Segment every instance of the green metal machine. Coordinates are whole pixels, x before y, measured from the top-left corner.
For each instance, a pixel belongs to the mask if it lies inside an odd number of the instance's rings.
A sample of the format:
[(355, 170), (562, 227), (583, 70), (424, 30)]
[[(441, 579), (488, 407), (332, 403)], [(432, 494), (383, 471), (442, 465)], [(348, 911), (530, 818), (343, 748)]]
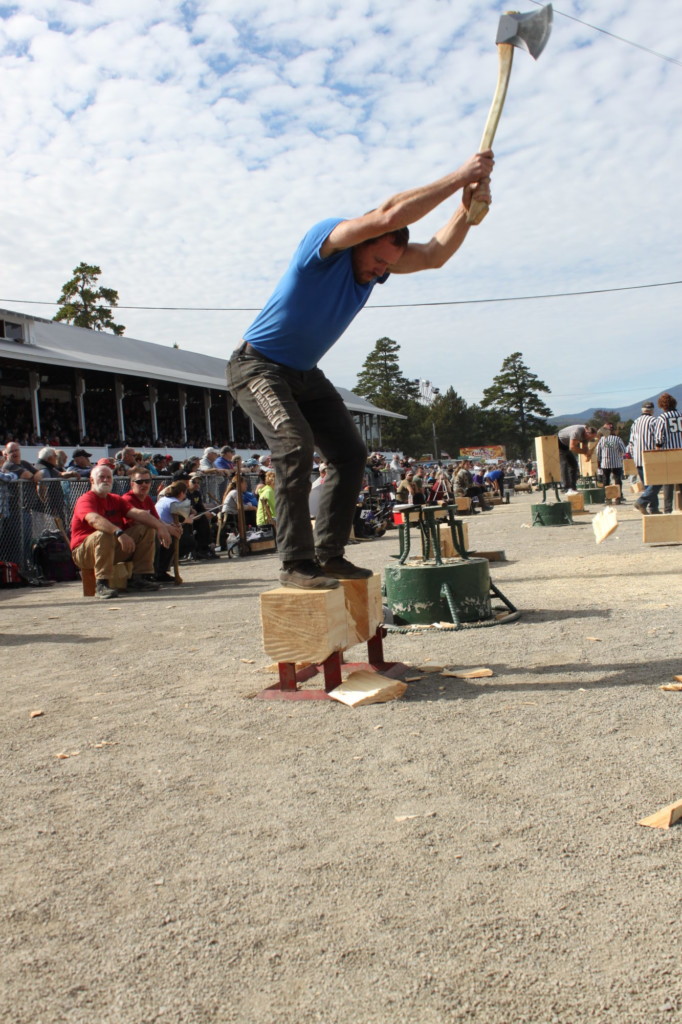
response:
[[(400, 528), (400, 552), (397, 564), (385, 569), (385, 589), (387, 604), (397, 625), (452, 623), (458, 625), (495, 619), (491, 604), (491, 593), (501, 599), (510, 612), (516, 613), (516, 609), (490, 580), (488, 559), (470, 556), (466, 549), (461, 521), (455, 518), (456, 506), (406, 506), (403, 510), (404, 523)], [(443, 558), (441, 551), (439, 524), (448, 524), (457, 558)], [(421, 557), (408, 563), (411, 547), (411, 527), (416, 527), (421, 539)]]

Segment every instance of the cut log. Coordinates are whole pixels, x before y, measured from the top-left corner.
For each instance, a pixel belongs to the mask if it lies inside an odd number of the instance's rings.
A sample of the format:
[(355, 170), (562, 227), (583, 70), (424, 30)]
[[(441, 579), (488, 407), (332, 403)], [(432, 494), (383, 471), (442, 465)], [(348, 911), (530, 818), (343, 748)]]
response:
[(337, 588), (309, 591), (290, 588), (278, 588), (262, 593), (260, 597), (260, 605), (263, 634), (263, 644), (266, 654), (278, 662), (299, 663), (305, 661), (316, 664), (323, 662), (332, 652), (344, 650), (348, 645), (348, 629), (344, 590), (341, 586)]
[[(444, 558), (455, 558), (460, 557), (453, 544), (451, 530), (449, 524), (439, 524), (439, 532), (441, 553)], [(469, 542), (468, 533), (468, 523), (462, 521), (462, 525), (465, 547), (468, 551)]]
[(407, 683), (366, 670), (360, 670), (350, 674), (342, 684), (329, 692), (328, 696), (351, 707), (357, 707), (370, 704), (389, 702), (402, 696), (407, 689)]
[(671, 484), (682, 483), (682, 448), (656, 451), (644, 451), (643, 456), (643, 469), (646, 485), (659, 484)]
[(570, 503), (572, 514), (579, 513), (584, 511), (584, 495), (580, 492), (573, 494), (568, 494), (564, 495), (563, 500)]
[(559, 453), (558, 439), (556, 435), (535, 436), (535, 448), (537, 463), (537, 478), (539, 482), (546, 484), (561, 482), (561, 471)]
[(381, 589), (381, 578), (379, 574), (375, 574), (367, 579), (341, 581), (345, 601), (347, 617), (347, 646), (352, 646), (357, 643), (365, 642), (375, 635), (378, 627), (383, 623), (383, 611)]
[(654, 814), (639, 821), (639, 825), (655, 828), (668, 829), (682, 818), (682, 800), (679, 800), (663, 808)]
[(616, 484), (610, 484), (605, 486), (605, 498), (608, 500), (618, 500), (621, 496), (621, 489), (620, 485)]
[(644, 543), (682, 542), (682, 514), (675, 512), (656, 516), (644, 516), (642, 520)]

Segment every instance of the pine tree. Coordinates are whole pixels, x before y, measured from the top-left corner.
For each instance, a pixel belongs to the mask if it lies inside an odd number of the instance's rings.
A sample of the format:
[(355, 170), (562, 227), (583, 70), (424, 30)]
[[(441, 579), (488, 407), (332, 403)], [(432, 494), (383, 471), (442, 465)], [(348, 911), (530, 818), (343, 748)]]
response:
[(97, 280), (102, 272), (99, 266), (86, 264), (82, 261), (73, 271), (73, 277), (63, 285), (59, 301), (60, 307), (53, 319), (57, 321), (65, 321), (76, 326), (101, 331), (111, 330), (114, 335), (123, 335), (126, 326), (114, 322), (111, 309), (118, 304), (118, 293), (115, 289), (97, 287)]
[(538, 434), (554, 433), (554, 428), (546, 422), (546, 418), (552, 415), (552, 411), (539, 396), (539, 392), (550, 394), (552, 390), (524, 364), (521, 352), (514, 352), (503, 361), (500, 373), (494, 377), (492, 385), (484, 390), (481, 405), (482, 409), (492, 409), (502, 414), (506, 423), (505, 433), (508, 439), (507, 443), (518, 449), (520, 454), (525, 456), (529, 453), (531, 438)]
[(402, 407), (411, 399), (416, 400), (419, 396), (419, 384), (409, 380), (401, 373), (398, 356), (400, 345), (389, 337), (384, 337), (377, 340), (371, 353), (367, 356), (357, 380), (355, 392), (378, 405), (391, 411), (406, 412)]

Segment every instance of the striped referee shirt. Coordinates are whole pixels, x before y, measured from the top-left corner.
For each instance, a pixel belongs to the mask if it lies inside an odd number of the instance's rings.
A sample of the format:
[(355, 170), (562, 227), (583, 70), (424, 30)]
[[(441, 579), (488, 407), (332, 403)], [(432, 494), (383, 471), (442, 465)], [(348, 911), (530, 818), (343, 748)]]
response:
[(643, 451), (655, 450), (656, 444), (655, 439), (656, 419), (652, 414), (643, 414), (633, 421), (628, 447), (628, 451), (637, 466), (642, 468), (643, 462)]
[(608, 435), (600, 438), (596, 450), (598, 465), (603, 468), (622, 468), (626, 450), (625, 446), (621, 438), (615, 435)]
[(678, 410), (669, 410), (661, 412), (656, 421), (655, 442), (657, 447), (665, 450), (677, 448), (682, 448), (682, 413)]

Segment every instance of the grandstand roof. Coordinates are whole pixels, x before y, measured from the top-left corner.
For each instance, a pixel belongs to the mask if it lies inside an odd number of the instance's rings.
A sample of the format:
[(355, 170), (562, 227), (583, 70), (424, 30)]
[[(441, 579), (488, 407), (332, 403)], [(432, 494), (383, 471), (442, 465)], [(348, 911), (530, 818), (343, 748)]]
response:
[[(9, 320), (23, 325), (23, 341), (0, 338), (0, 355), (24, 362), (72, 367), (76, 369), (103, 371), (226, 391), (225, 367), (226, 360), (183, 349), (178, 349), (136, 339), (77, 327), (21, 313), (0, 309), (0, 321)], [(379, 408), (347, 389), (337, 388), (350, 412), (380, 415), (393, 418), (406, 418), (400, 414)]]

